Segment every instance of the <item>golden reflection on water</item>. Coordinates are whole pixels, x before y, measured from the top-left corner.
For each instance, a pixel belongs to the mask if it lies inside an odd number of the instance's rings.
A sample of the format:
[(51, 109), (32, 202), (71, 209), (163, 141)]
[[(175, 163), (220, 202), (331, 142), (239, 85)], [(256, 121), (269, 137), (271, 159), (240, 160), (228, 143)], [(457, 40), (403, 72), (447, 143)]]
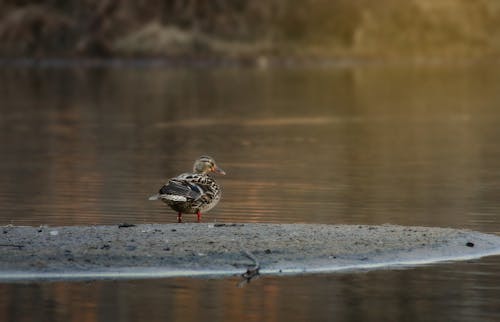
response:
[(215, 221), (354, 223), (386, 223), (459, 226), (480, 224), (471, 214), (490, 212), (495, 189), (497, 147), (500, 96), (496, 90), (497, 74), (480, 68), (417, 68), (393, 67), (257, 71), (249, 70), (92, 69), (2, 70), (2, 78), (16, 80), (2, 83), (1, 152), (4, 157), (0, 170), (5, 181), (0, 190), (0, 216), (6, 223), (27, 224), (90, 224), (126, 222), (174, 222), (175, 216), (161, 205), (146, 200), (167, 178), (190, 169), (192, 160), (201, 154), (212, 154), (228, 172), (228, 177), (218, 178), (224, 189), (223, 201), (205, 219)]

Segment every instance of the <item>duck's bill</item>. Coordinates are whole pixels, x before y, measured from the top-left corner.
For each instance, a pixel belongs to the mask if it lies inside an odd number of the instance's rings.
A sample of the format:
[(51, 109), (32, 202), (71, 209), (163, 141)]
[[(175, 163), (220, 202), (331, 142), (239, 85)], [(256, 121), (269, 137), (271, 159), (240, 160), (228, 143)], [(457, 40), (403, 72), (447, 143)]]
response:
[(216, 166), (215, 166), (212, 171), (222, 175), (225, 175), (226, 173), (225, 171), (220, 168)]

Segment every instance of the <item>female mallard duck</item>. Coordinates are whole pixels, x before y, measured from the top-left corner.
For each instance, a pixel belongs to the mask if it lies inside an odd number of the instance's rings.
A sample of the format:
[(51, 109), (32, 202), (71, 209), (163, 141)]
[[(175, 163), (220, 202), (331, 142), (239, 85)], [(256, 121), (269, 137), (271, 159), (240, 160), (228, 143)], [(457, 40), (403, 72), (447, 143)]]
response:
[(219, 201), (221, 197), (221, 191), (220, 187), (213, 178), (207, 174), (211, 172), (219, 173), (225, 175), (225, 172), (217, 166), (214, 159), (208, 156), (202, 156), (194, 162), (193, 173), (184, 173), (174, 178), (170, 179), (165, 185), (160, 188), (159, 193), (150, 197), (149, 200), (160, 200), (164, 202), (174, 210), (178, 212), (177, 218), (179, 223), (182, 222), (182, 213), (197, 213), (197, 222), (201, 222), (201, 213), (206, 212), (213, 208)]

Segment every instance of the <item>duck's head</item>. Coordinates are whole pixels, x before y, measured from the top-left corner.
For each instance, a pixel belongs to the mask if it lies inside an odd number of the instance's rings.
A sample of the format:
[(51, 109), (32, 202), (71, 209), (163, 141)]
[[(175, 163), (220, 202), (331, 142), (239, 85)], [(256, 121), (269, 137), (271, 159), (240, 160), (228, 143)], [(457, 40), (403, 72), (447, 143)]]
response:
[(223, 175), (227, 174), (220, 168), (216, 166), (215, 160), (211, 157), (207, 156), (202, 156), (196, 160), (193, 167), (193, 171), (194, 173), (205, 174), (212, 172), (218, 173)]

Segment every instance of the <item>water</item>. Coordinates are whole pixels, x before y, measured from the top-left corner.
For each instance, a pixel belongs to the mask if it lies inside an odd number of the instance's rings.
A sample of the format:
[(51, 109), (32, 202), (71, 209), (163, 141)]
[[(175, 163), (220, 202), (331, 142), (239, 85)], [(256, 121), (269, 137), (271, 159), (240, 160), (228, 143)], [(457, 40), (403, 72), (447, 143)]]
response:
[[(2, 224), (29, 225), (64, 225), (175, 222), (175, 214), (160, 203), (146, 200), (166, 179), (190, 168), (196, 156), (210, 153), (229, 175), (217, 178), (225, 190), (221, 203), (204, 217), (205, 221), (355, 224), (393, 224), (453, 227), (500, 234), (500, 146), (497, 141), (500, 136), (500, 66), (362, 66), (319, 68), (274, 68), (265, 70), (238, 68), (177, 68), (157, 66), (103, 66), (92, 68), (57, 66), (40, 68), (4, 66), (0, 69), (0, 220)], [(417, 268), (289, 277), (264, 277), (243, 288), (235, 287), (239, 279), (166, 279), (158, 280), (0, 284), (0, 320), (5, 321), (94, 321), (197, 321), (201, 320), (222, 321), (364, 320), (411, 321), (498, 321), (497, 300), (500, 296), (500, 257), (490, 257), (477, 261), (432, 265)]]

